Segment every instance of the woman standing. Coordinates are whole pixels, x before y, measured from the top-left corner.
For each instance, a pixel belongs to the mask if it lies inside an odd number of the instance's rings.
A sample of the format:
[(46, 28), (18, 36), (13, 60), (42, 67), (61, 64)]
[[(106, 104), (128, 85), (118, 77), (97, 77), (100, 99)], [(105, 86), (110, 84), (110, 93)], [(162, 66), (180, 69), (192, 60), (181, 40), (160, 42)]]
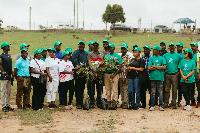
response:
[(37, 49), (34, 51), (34, 57), (31, 61), (30, 63), (31, 75), (31, 80), (33, 87), (32, 105), (32, 109), (38, 111), (36, 110), (41, 110), (43, 109), (42, 106), (43, 103), (41, 102), (43, 97), (42, 94), (43, 87), (42, 83), (39, 83), (39, 78), (41, 73), (42, 76), (46, 76), (46, 73), (43, 72), (46, 70), (45, 63), (43, 60), (41, 60), (42, 57), (41, 50)]
[(47, 95), (46, 93), (47, 98), (47, 102), (49, 103), (48, 107), (49, 109), (53, 109), (57, 107), (55, 104), (56, 95), (59, 84), (59, 61), (60, 61), (59, 59), (55, 57), (55, 53), (56, 51), (54, 47), (50, 47), (50, 48), (46, 50), (49, 52), (49, 56), (45, 61), (46, 70), (47, 74)]
[(190, 110), (192, 107), (190, 105), (190, 97), (192, 86), (194, 86), (195, 80), (195, 75), (194, 77), (195, 69), (195, 60), (191, 59), (194, 57), (192, 56), (193, 52), (192, 49), (188, 48), (187, 48), (184, 53), (184, 55), (185, 59), (181, 60), (181, 61), (179, 65), (181, 77), (180, 83), (181, 81), (181, 89), (185, 99), (186, 103), (185, 107), (182, 109), (186, 110)]
[[(145, 65), (144, 59), (140, 58), (141, 49), (138, 47), (134, 47), (136, 48), (132, 50), (133, 52), (133, 54), (135, 58), (132, 58), (130, 64), (129, 66), (128, 64), (129, 78), (129, 85), (128, 87), (129, 99), (131, 103), (131, 107), (130, 105), (129, 109), (137, 110), (138, 109), (138, 105), (140, 101), (140, 81), (139, 72), (144, 71)], [(135, 100), (135, 92), (136, 94), (136, 103)]]
[[(60, 64), (59, 68), (60, 76), (61, 87), (63, 91), (63, 99), (65, 107), (65, 109), (69, 110), (72, 109), (76, 109), (76, 107), (74, 107), (71, 105), (72, 103), (74, 91), (74, 81), (73, 74), (74, 74), (72, 70), (74, 67), (72, 63), (69, 59), (70, 59), (70, 53), (68, 51), (65, 51), (62, 53), (62, 57), (65, 59), (61, 61)], [(69, 101), (67, 105), (67, 93), (69, 89)]]

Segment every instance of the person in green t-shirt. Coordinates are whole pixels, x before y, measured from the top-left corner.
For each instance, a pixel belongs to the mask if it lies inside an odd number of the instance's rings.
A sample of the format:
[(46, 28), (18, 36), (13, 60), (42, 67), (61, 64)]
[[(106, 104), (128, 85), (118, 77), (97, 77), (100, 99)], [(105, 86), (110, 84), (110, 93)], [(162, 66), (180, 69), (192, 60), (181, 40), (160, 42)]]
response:
[(88, 54), (93, 51), (93, 41), (90, 41), (88, 44), (89, 48), (90, 49), (86, 51)]
[[(181, 85), (180, 83), (181, 77), (180, 73), (178, 76), (178, 100), (177, 105), (178, 107), (182, 107), (181, 102), (182, 98)], [(182, 42), (178, 42), (176, 46), (177, 48), (177, 53), (181, 56), (181, 60), (185, 58), (184, 55), (184, 53), (182, 53), (183, 47), (184, 44)]]
[(190, 97), (191, 99), (190, 95), (192, 90), (195, 83), (195, 75), (194, 77), (196, 67), (195, 62), (192, 58), (193, 58), (192, 53), (193, 53), (192, 49), (188, 48), (185, 51), (184, 55), (185, 59), (182, 60), (179, 65), (181, 77), (180, 83), (181, 81), (181, 89), (184, 96), (186, 103), (186, 107), (185, 105), (184, 110), (189, 110), (193, 107), (190, 106)]
[(47, 53), (47, 49), (44, 47), (41, 48), (42, 56), (44, 56), (40, 59), (43, 60), (45, 63)]
[[(116, 109), (116, 103), (118, 99), (118, 88), (119, 74), (118, 74), (121, 69), (122, 65), (122, 60), (120, 56), (121, 55), (119, 55), (115, 53), (114, 52), (115, 48), (115, 44), (111, 43), (106, 47), (108, 47), (108, 51), (111, 52), (105, 56), (105, 59), (110, 60), (111, 63), (114, 60), (118, 60), (118, 63), (115, 65), (119, 65), (117, 70), (115, 69), (109, 70), (105, 70), (105, 75), (104, 79), (106, 92), (107, 97), (108, 107), (110, 109)], [(115, 105), (113, 106), (111, 108), (111, 105)]]
[(151, 100), (150, 111), (154, 110), (155, 102), (155, 96), (156, 90), (158, 91), (159, 101), (160, 110), (163, 111), (164, 111), (163, 106), (162, 108), (163, 102), (163, 87), (164, 75), (164, 71), (162, 71), (166, 69), (166, 62), (164, 57), (163, 59), (163, 57), (159, 55), (159, 53), (161, 49), (161, 47), (157, 45), (156, 44), (153, 48), (153, 55), (155, 55), (151, 57), (149, 61), (148, 68), (151, 72), (150, 71), (151, 88), (151, 98), (150, 96)]
[(181, 56), (177, 53), (175, 52), (175, 48), (176, 48), (174, 43), (171, 42), (169, 45), (169, 50), (171, 51), (163, 55), (164, 59), (165, 57), (166, 62), (165, 79), (165, 88), (164, 92), (165, 90), (164, 97), (164, 106), (162, 107), (167, 108), (168, 108), (169, 100), (170, 96), (170, 92), (171, 86), (172, 84), (172, 99), (171, 104), (173, 107), (173, 109), (177, 109), (176, 104), (177, 95), (178, 79), (179, 72), (178, 67), (178, 65), (181, 60)]
[[(195, 42), (194, 42), (190, 44), (191, 46), (191, 48), (193, 52), (193, 60), (194, 60), (196, 65), (194, 66), (196, 67), (194, 77), (195, 75), (195, 79), (194, 83), (196, 83), (197, 88), (198, 92), (198, 96), (197, 101), (199, 101), (198, 104), (199, 107), (200, 105), (200, 96), (199, 83), (198, 82), (200, 77), (200, 73), (198, 76), (197, 67), (197, 60), (198, 48), (198, 44)], [(195, 85), (194, 85), (191, 91), (191, 106), (196, 106), (197, 107), (194, 95), (195, 95)]]

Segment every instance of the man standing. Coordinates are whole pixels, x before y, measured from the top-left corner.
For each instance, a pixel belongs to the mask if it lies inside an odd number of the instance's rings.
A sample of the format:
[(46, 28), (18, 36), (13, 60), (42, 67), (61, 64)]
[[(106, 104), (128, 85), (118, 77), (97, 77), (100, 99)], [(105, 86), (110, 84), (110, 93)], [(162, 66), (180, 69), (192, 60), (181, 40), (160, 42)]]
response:
[(170, 95), (170, 91), (172, 85), (172, 99), (171, 104), (173, 107), (173, 109), (177, 109), (176, 104), (177, 95), (178, 81), (178, 77), (179, 73), (178, 66), (181, 60), (181, 56), (177, 53), (175, 52), (175, 48), (176, 48), (174, 43), (171, 42), (169, 45), (169, 50), (171, 51), (163, 55), (164, 59), (165, 57), (166, 62), (165, 79), (165, 86), (164, 101), (165, 99), (164, 104), (163, 108), (164, 106), (164, 108), (168, 108), (169, 101)]
[[(179, 73), (178, 78), (178, 100), (177, 105), (178, 107), (182, 107), (181, 102), (182, 98), (182, 94), (180, 80), (181, 80), (181, 76)], [(177, 46), (177, 53), (181, 56), (181, 60), (184, 59), (184, 53), (182, 53), (183, 47), (184, 44), (182, 42), (178, 42), (176, 46)]]
[[(135, 58), (133, 55), (133, 53), (128, 51), (128, 44), (125, 42), (123, 42), (122, 45), (126, 45), (127, 49), (127, 55), (129, 55), (130, 59)], [(123, 53), (119, 53), (120, 57), (122, 54)], [(138, 46), (138, 45), (137, 44), (137, 46)], [(133, 49), (134, 49), (134, 48), (133, 47)]]
[(160, 45), (161, 49), (159, 54), (161, 55), (159, 56), (162, 56), (167, 53), (166, 48), (166, 43), (164, 41), (160, 43)]
[(42, 59), (45, 63), (47, 53), (47, 49), (44, 47), (42, 47), (41, 50), (42, 56), (41, 61)]
[[(79, 41), (78, 45), (78, 49), (74, 51), (74, 52), (72, 56), (72, 62), (74, 67), (78, 69), (80, 67), (80, 63), (86, 64), (85, 65), (86, 68), (88, 65), (87, 56), (88, 56), (87, 52), (84, 51), (85, 46), (85, 42), (81, 40), (82, 41)], [(86, 79), (78, 76), (78, 74), (75, 78), (75, 83), (76, 91), (75, 89), (76, 96), (75, 94), (76, 98), (76, 101), (77, 109), (82, 109), (83, 105), (83, 95), (85, 87)]]
[[(20, 51), (23, 49), (27, 49), (27, 52), (30, 45), (27, 45), (24, 43), (20, 45)], [(21, 57), (21, 53), (18, 53), (16, 59), (17, 60)], [(31, 61), (31, 57), (28, 53), (27, 58), (30, 62)]]
[(92, 107), (95, 105), (94, 100), (95, 102), (94, 98), (95, 92), (95, 85), (96, 83), (97, 96), (97, 100), (96, 98), (97, 104), (96, 102), (97, 107), (100, 107), (101, 101), (101, 92), (103, 85), (102, 87), (102, 83), (100, 83), (100, 79), (101, 80), (98, 75), (98, 73), (96, 73), (96, 69), (100, 66), (98, 64), (95, 68), (94, 66), (99, 63), (99, 62), (103, 60), (104, 54), (98, 51), (99, 47), (99, 43), (98, 41), (94, 41), (93, 44), (94, 47), (92, 53), (91, 51), (87, 57), (89, 66), (91, 70), (91, 75), (94, 75), (94, 79), (91, 81), (89, 82), (91, 82), (91, 86), (88, 91), (88, 92), (90, 99), (90, 103)]
[[(1, 73), (0, 77), (1, 83), (1, 97), (2, 111), (4, 112), (13, 111), (14, 109), (15, 108), (11, 108), (9, 104), (10, 100), (11, 88), (11, 83), (12, 77), (10, 76), (14, 76), (12, 74), (12, 59), (10, 54), (8, 54), (8, 51), (10, 51), (10, 47), (11, 43), (9, 45), (7, 42), (3, 42), (2, 44), (1, 42), (1, 49), (3, 49), (3, 53), (0, 56), (0, 69)], [(3, 74), (4, 72), (5, 74), (5, 75)]]
[[(55, 41), (54, 44), (54, 48), (56, 49), (56, 53), (55, 54), (56, 58), (60, 59), (60, 60), (64, 59), (62, 57), (62, 52), (60, 51), (61, 49), (61, 44), (63, 44), (58, 41)], [(63, 92), (61, 88), (60, 83), (58, 88), (59, 98), (59, 103), (60, 105), (64, 105), (63, 96)]]
[(159, 102), (160, 110), (163, 111), (164, 111), (163, 106), (162, 108), (163, 102), (163, 88), (164, 74), (163, 70), (167, 69), (166, 68), (166, 62), (164, 57), (163, 59), (163, 57), (159, 55), (161, 48), (160, 46), (156, 45), (153, 48), (153, 54), (154, 56), (150, 58), (148, 66), (148, 68), (151, 72), (150, 71), (151, 88), (151, 106), (149, 110), (152, 111), (156, 108), (154, 108), (155, 104), (155, 96), (156, 90), (158, 90)]
[(109, 41), (106, 39), (104, 40), (103, 41), (103, 48), (105, 48), (101, 51), (99, 52), (102, 52), (104, 55), (105, 56), (109, 53), (107, 45), (108, 46), (109, 45)]
[[(193, 49), (193, 60), (195, 60), (196, 64), (195, 74), (194, 74), (196, 82), (195, 81), (198, 92), (197, 103), (197, 105), (194, 97), (195, 93), (195, 84), (192, 88), (191, 93), (191, 106), (196, 106), (197, 108), (200, 107), (200, 83), (199, 85), (200, 74), (199, 70), (200, 68), (199, 68), (196, 66), (200, 64), (199, 59), (198, 44), (195, 42), (194, 42), (190, 44), (191, 46), (192, 51)], [(198, 68), (198, 72), (197, 70)]]
[(90, 49), (86, 51), (88, 54), (93, 51), (93, 41), (90, 41), (88, 44), (89, 48)]
[(21, 52), (21, 58), (18, 59), (15, 64), (14, 69), (14, 74), (15, 78), (17, 81), (17, 88), (16, 101), (17, 107), (19, 111), (22, 110), (22, 95), (23, 97), (23, 109), (30, 108), (30, 101), (31, 83), (29, 69), (30, 65), (30, 61), (27, 58), (28, 53), (27, 49), (22, 49)]
[[(106, 55), (105, 59), (110, 60), (110, 62), (115, 59), (116, 59), (116, 57), (119, 62), (119, 63), (115, 65), (119, 65), (118, 68), (118, 69), (107, 70), (105, 71), (105, 75), (104, 79), (106, 92), (108, 105), (109, 109), (116, 109), (116, 103), (118, 99), (118, 91), (117, 87), (118, 89), (119, 74), (118, 74), (121, 69), (122, 64), (122, 60), (120, 56), (118, 54), (114, 53), (115, 48), (115, 44), (111, 43), (107, 46), (109, 47), (108, 49), (110, 53)], [(113, 103), (112, 105), (114, 104), (115, 107), (111, 107), (111, 103)], [(111, 86), (112, 83), (112, 88)]]
[(121, 97), (122, 105), (121, 104), (122, 109), (127, 109), (128, 107), (129, 102), (128, 87), (129, 83), (128, 74), (128, 64), (130, 64), (130, 61), (131, 59), (127, 53), (128, 49), (127, 51), (127, 45), (124, 43), (122, 43), (121, 48), (121, 52), (122, 64), (121, 73), (119, 73), (119, 85)]
[[(146, 45), (143, 47), (144, 51), (144, 56), (143, 54), (142, 59), (144, 59), (145, 63), (145, 70), (146, 74), (145, 72), (146, 77), (145, 75), (146, 79), (146, 84), (141, 84), (140, 97), (140, 98), (142, 105), (140, 108), (146, 108), (146, 93), (147, 89), (149, 90), (149, 94), (151, 94), (151, 90), (150, 77), (150, 70), (148, 70), (149, 59), (153, 56), (150, 54), (151, 48), (149, 45)], [(149, 106), (151, 102), (149, 99)], [(151, 98), (151, 95), (150, 96)]]

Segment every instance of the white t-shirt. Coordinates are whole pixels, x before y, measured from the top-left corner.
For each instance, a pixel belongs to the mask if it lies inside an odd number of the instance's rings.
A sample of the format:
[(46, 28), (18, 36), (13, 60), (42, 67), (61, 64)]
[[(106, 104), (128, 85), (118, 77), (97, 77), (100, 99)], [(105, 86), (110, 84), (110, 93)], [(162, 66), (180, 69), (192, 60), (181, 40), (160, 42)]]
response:
[(66, 63), (63, 59), (62, 61), (60, 61), (59, 71), (60, 73), (60, 82), (64, 82), (69, 81), (73, 79), (73, 75), (69, 74), (64, 74), (61, 72), (65, 71), (69, 71), (68, 72), (72, 71), (72, 70), (74, 67), (71, 61), (68, 60)]
[[(136, 57), (133, 56), (133, 53), (132, 53), (128, 51), (127, 52), (127, 53), (131, 59)], [(122, 56), (122, 53), (117, 54), (121, 56)]]
[[(55, 58), (51, 58), (50, 55), (45, 61), (45, 67), (49, 67), (49, 70), (52, 77), (52, 80), (56, 81), (59, 80), (59, 66), (60, 60), (57, 58), (53, 59)], [(47, 80), (48, 82), (49, 78), (47, 75)]]
[[(30, 62), (30, 67), (34, 68), (35, 70), (39, 72), (43, 72), (43, 74), (45, 69), (46, 71), (45, 62), (44, 61), (40, 59), (41, 60), (39, 60), (35, 58), (36, 59), (32, 59)], [(39, 78), (40, 74), (31, 73), (31, 76), (37, 78)]]

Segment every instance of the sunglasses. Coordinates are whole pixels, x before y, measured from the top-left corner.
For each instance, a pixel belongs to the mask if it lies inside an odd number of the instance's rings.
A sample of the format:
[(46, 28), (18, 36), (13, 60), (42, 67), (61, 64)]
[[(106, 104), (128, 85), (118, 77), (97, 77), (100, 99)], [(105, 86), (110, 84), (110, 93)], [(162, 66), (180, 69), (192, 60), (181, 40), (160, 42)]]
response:
[(187, 52), (183, 53), (186, 54), (187, 54)]
[(98, 45), (93, 45), (94, 47), (98, 47)]

